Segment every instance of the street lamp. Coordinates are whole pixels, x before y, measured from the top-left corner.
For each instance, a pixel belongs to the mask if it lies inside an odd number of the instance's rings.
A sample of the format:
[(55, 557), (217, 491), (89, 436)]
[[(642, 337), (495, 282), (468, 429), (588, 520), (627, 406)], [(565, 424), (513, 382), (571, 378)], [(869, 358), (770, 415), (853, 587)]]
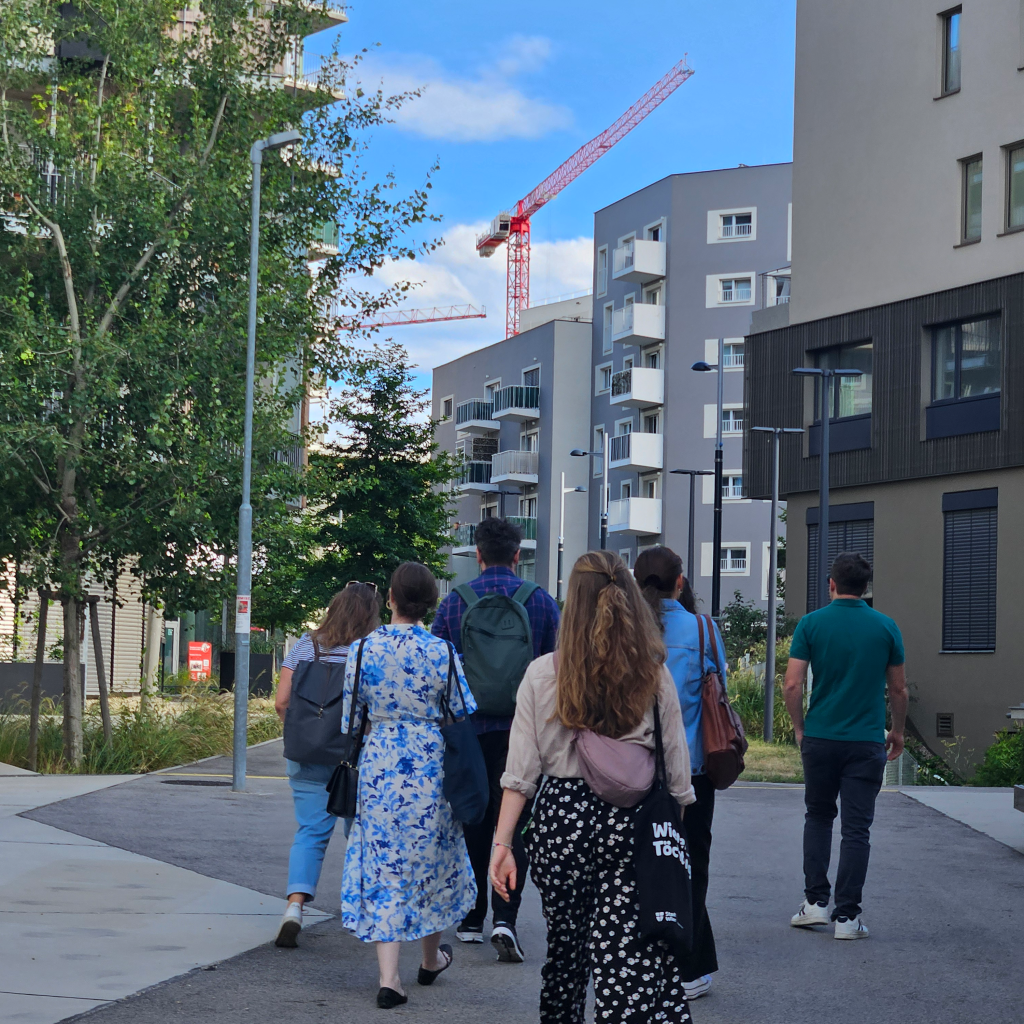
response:
[(863, 371), (856, 369), (830, 369), (818, 367), (797, 367), (792, 370), (793, 375), (821, 377), (820, 399), (821, 411), (819, 497), (819, 553), (818, 582), (819, 592), (818, 607), (825, 607), (829, 601), (829, 590), (828, 583), (830, 567), (828, 563), (829, 519), (829, 469), (830, 447), (829, 423), (832, 410), (832, 378), (860, 377)]
[(607, 436), (602, 433), (603, 447), (601, 451), (587, 451), (580, 449), (572, 449), (569, 456), (578, 457), (594, 456), (603, 458), (602, 497), (600, 519), (600, 550), (605, 550), (607, 546), (609, 494), (609, 445)]
[(669, 472), (673, 474), (688, 475), (690, 479), (689, 500), (688, 543), (687, 578), (693, 588), (695, 533), (695, 476), (714, 475), (714, 471), (676, 469)]
[(570, 493), (586, 493), (587, 488), (581, 486), (565, 487), (565, 475), (564, 470), (561, 474), (560, 510), (560, 521), (558, 538), (557, 561), (556, 598), (559, 603), (562, 599), (564, 536), (565, 506), (565, 494)]
[(251, 610), (252, 540), (251, 475), (258, 273), (261, 172), (263, 153), (296, 144), (302, 140), (298, 130), (287, 130), (257, 141), (251, 146), (250, 157), (252, 165), (251, 220), (247, 354), (244, 423), (242, 497), (239, 513), (239, 527), (235, 630), (235, 658), (232, 789), (238, 793), (245, 790)]
[(770, 546), (767, 635), (766, 654), (763, 739), (770, 743), (773, 739), (774, 691), (776, 654), (777, 610), (777, 526), (779, 495), (779, 464), (780, 442), (782, 434), (802, 434), (802, 428), (756, 427), (750, 429), (757, 432), (767, 432), (773, 434), (772, 479), (772, 492), (770, 522)]
[(714, 462), (715, 490), (714, 496), (712, 590), (712, 617), (717, 620), (720, 615), (721, 591), (722, 501), (723, 452), (722, 433), (723, 397), (724, 376), (723, 372), (724, 356), (724, 338), (718, 338), (718, 363), (713, 365), (703, 361), (695, 362), (690, 369), (697, 372), (705, 372), (718, 371), (717, 394), (716, 444)]

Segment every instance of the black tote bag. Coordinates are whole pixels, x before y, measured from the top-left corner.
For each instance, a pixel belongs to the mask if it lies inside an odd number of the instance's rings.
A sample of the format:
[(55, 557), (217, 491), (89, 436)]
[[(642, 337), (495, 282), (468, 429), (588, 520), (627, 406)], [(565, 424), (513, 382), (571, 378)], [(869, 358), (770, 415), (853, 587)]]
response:
[(341, 746), (340, 761), (326, 786), (328, 793), (327, 811), (336, 817), (355, 818), (358, 799), (358, 759), (362, 749), (368, 710), (364, 708), (358, 726), (354, 725), (359, 688), (364, 640), (360, 640), (358, 645), (352, 696), (349, 717), (349, 727), (347, 733), (341, 733)]
[(634, 861), (639, 903), (639, 929), (641, 938), (652, 943), (663, 939), (675, 955), (682, 956), (692, 950), (693, 934), (690, 860), (685, 841), (679, 805), (668, 790), (659, 709), (656, 701), (654, 709), (656, 752), (655, 782), (650, 795), (643, 800), (634, 822)]
[[(489, 802), (489, 789), (486, 767), (475, 729), (469, 717), (461, 684), (455, 669), (455, 653), (453, 645), (448, 641), (449, 655), (448, 681), (442, 703), (442, 717), (440, 729), (445, 745), (443, 760), (443, 792), (458, 822), (474, 825), (483, 821)], [(457, 686), (462, 705), (462, 717), (458, 718), (451, 704), (453, 679)]]

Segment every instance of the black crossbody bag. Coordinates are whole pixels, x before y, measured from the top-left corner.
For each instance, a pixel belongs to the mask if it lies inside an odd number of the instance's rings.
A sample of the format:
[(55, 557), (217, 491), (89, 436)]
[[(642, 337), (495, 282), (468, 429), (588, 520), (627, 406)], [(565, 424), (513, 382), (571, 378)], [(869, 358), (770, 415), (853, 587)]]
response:
[[(439, 727), (444, 740), (443, 769), (443, 795), (450, 805), (455, 819), (465, 824), (479, 824), (485, 817), (489, 801), (489, 789), (486, 766), (478, 738), (468, 713), (463, 690), (455, 666), (455, 652), (452, 644), (447, 641), (449, 650), (448, 680), (441, 704), (442, 717)], [(461, 719), (452, 704), (452, 687), (454, 679), (462, 705)]]
[(361, 639), (358, 646), (352, 696), (349, 715), (349, 729), (342, 737), (340, 761), (326, 786), (328, 792), (327, 811), (336, 817), (355, 818), (358, 799), (358, 760), (362, 749), (368, 713), (368, 709), (364, 707), (358, 728), (354, 728), (361, 672), (361, 661), (365, 639)]

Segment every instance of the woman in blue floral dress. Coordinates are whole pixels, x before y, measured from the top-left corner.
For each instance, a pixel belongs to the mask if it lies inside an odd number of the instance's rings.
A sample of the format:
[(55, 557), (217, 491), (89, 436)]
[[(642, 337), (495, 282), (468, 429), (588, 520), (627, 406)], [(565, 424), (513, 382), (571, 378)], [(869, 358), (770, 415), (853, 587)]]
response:
[[(364, 941), (376, 942), (380, 973), (377, 1005), (386, 1009), (407, 1002), (398, 971), (400, 942), (421, 940), (423, 955), (418, 982), (427, 986), (452, 963), (452, 946), (439, 944), (442, 930), (457, 925), (476, 903), (476, 886), (462, 831), (442, 793), (444, 743), (438, 725), (449, 668), (449, 646), (424, 628), (422, 619), (438, 600), (437, 583), (425, 565), (405, 563), (394, 572), (388, 597), (393, 621), (370, 634), (363, 643), (357, 706), (366, 706), (371, 727), (359, 764), (358, 808), (347, 846), (341, 895), (343, 925)], [(359, 644), (354, 644), (347, 665), (343, 729), (347, 729)], [(452, 654), (469, 713), (477, 710), (457, 655)]]

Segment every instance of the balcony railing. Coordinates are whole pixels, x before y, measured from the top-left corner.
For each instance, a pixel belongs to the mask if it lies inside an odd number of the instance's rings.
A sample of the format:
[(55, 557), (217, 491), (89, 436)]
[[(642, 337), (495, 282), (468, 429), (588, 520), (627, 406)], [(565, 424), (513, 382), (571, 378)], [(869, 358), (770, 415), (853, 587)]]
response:
[(665, 340), (665, 306), (645, 303), (629, 303), (621, 308), (613, 310), (612, 341), (631, 343), (628, 339), (639, 338), (654, 340)]
[(539, 469), (539, 456), (537, 452), (512, 449), (497, 453), (492, 457), (493, 478), (509, 478), (536, 477)]
[(517, 385), (510, 385), (494, 391), (493, 410), (493, 415), (496, 419), (501, 413), (514, 410), (524, 410), (535, 412), (539, 415), (539, 404), (540, 390), (539, 386)]
[(613, 274), (619, 274), (630, 270), (634, 267), (635, 253), (635, 249), (632, 242), (629, 242), (624, 245), (615, 248), (613, 252)]
[(455, 412), (456, 426), (473, 421), (493, 421), (493, 403), (479, 399), (472, 399), (458, 404)]
[(631, 442), (632, 433), (623, 434), (611, 437), (611, 445), (609, 455), (610, 461), (614, 462), (628, 460), (630, 456)]
[(475, 533), (477, 524), (472, 523), (458, 525), (453, 532), (452, 539), (452, 547), (456, 548), (471, 547), (475, 546)]
[(750, 236), (752, 232), (752, 224), (748, 223), (742, 224), (722, 225), (721, 237), (725, 238)]
[(656, 280), (665, 276), (667, 247), (665, 242), (650, 240), (635, 239), (613, 249), (613, 279), (642, 283)]
[(324, 249), (337, 250), (339, 239), (339, 227), (337, 223), (331, 222), (324, 222), (315, 229), (313, 235), (313, 247), (320, 249)]
[(661, 469), (663, 465), (663, 452), (664, 440), (663, 435), (657, 433), (639, 432), (634, 432), (611, 437), (611, 446), (609, 451), (610, 467), (614, 468)]
[(492, 476), (492, 463), (484, 461), (470, 461), (463, 464), (456, 482), (461, 486), (476, 484), (490, 484)]
[(632, 389), (632, 369), (627, 369), (613, 374), (611, 385), (611, 394), (612, 398), (630, 394)]
[(626, 532), (641, 535), (656, 535), (662, 533), (662, 501), (658, 498), (631, 498), (609, 501), (609, 532)]
[(537, 536), (537, 517), (515, 516), (505, 516), (506, 521), (518, 527), (522, 534), (523, 540), (536, 540)]
[(664, 371), (658, 368), (646, 367), (633, 367), (613, 374), (611, 382), (611, 403), (639, 408), (664, 404)]
[(747, 557), (734, 558), (723, 556), (721, 560), (721, 572), (744, 572), (747, 568)]

